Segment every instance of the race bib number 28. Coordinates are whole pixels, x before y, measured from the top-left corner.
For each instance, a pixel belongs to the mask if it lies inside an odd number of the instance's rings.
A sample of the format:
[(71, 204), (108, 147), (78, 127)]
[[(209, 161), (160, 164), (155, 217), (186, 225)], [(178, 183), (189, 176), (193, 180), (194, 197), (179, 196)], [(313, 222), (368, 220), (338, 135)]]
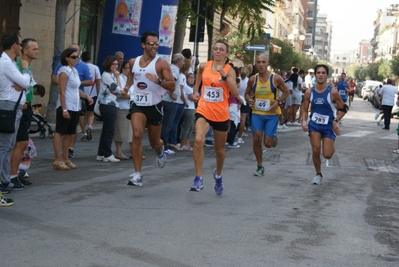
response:
[(327, 125), (329, 120), (329, 116), (328, 115), (324, 115), (316, 113), (313, 113), (311, 120), (315, 123), (318, 124), (323, 125)]

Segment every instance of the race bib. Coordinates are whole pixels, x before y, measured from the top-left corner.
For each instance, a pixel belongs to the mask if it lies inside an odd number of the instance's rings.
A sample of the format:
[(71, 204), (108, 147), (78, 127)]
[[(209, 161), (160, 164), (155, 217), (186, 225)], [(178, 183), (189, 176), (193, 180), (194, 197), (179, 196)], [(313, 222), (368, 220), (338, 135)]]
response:
[(255, 102), (255, 108), (256, 110), (265, 111), (269, 111), (270, 109), (270, 100), (264, 99), (256, 99)]
[(221, 87), (213, 87), (205, 86), (204, 89), (204, 100), (208, 102), (223, 102), (223, 88)]
[(151, 106), (152, 104), (152, 96), (150, 93), (146, 92), (142, 92), (136, 91), (134, 94), (134, 101), (137, 106)]
[(346, 95), (346, 90), (339, 90), (339, 94), (342, 95)]
[(329, 121), (329, 117), (328, 115), (324, 115), (316, 113), (313, 113), (311, 120), (315, 123), (318, 124), (323, 125), (327, 125)]

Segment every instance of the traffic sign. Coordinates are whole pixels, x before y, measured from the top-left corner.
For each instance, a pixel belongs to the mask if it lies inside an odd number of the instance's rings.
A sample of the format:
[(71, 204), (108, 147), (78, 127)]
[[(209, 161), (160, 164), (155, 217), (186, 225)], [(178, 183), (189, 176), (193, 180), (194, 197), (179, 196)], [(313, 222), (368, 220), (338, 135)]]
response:
[(249, 44), (245, 45), (245, 50), (252, 51), (264, 51), (265, 49), (265, 45), (247, 45)]

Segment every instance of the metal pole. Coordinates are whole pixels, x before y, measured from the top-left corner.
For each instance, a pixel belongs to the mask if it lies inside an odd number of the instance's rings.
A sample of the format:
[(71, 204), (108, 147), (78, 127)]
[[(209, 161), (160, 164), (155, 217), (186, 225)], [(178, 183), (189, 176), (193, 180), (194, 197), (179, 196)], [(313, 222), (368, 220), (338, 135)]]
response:
[[(198, 42), (197, 38), (198, 34), (198, 23), (199, 18), (198, 15), (200, 11), (200, 1), (202, 0), (197, 0), (197, 14), (196, 21), (195, 32), (193, 54), (195, 57), (195, 63), (198, 61), (198, 56), (199, 58), (198, 51)], [(194, 69), (194, 74), (196, 74), (197, 70), (197, 65), (196, 63)]]

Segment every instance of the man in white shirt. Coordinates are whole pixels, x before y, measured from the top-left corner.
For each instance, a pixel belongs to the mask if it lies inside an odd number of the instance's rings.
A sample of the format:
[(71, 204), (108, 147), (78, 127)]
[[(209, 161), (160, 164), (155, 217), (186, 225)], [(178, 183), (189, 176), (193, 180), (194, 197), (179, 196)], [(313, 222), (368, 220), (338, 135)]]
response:
[(1, 39), (1, 45), (4, 51), (0, 58), (0, 107), (4, 110), (13, 110), (19, 99), (21, 97), (17, 110), (17, 113), (15, 121), (15, 133), (0, 133), (0, 174), (1, 186), (0, 184), (1, 193), (9, 193), (9, 190), (20, 190), (24, 188), (13, 184), (10, 180), (10, 160), (11, 152), (15, 144), (16, 136), (22, 114), (22, 107), (26, 100), (26, 91), (29, 91), (29, 87), (31, 80), (31, 75), (28, 69), (28, 62), (22, 59), (21, 62), (22, 74), (18, 69), (15, 60), (17, 57), (21, 55), (21, 37), (17, 33), (13, 34), (5, 34)]
[(311, 89), (312, 85), (313, 87), (313, 82), (312, 80), (314, 76), (314, 71), (313, 69), (309, 69), (308, 72), (309, 73), (305, 76), (305, 80), (306, 86), (308, 89)]
[(383, 98), (381, 104), (384, 116), (384, 127), (381, 129), (388, 130), (389, 130), (391, 118), (391, 114), (393, 106), (395, 105), (395, 100), (397, 92), (398, 94), (398, 89), (392, 84), (394, 84), (394, 80), (389, 78), (388, 80), (387, 78), (387, 84), (382, 87), (378, 94), (378, 95)]

